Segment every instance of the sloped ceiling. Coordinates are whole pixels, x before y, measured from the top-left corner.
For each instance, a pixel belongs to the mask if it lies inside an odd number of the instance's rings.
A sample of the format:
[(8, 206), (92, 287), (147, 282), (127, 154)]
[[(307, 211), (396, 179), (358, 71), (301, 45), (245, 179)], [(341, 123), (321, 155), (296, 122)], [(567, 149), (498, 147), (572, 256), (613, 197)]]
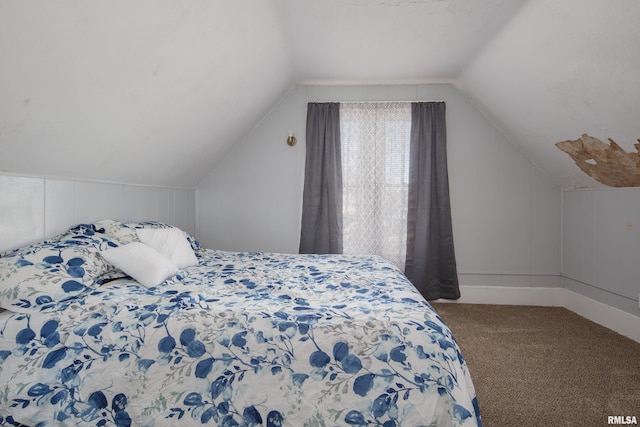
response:
[(513, 143), (521, 147), (526, 156), (536, 163), (562, 188), (603, 186), (582, 172), (565, 153), (553, 145), (558, 141), (579, 139), (585, 133), (604, 141), (611, 138), (627, 152), (636, 152), (634, 145), (640, 137), (640, 2), (633, 0), (602, 1), (598, 0), (537, 0), (527, 2), (521, 10), (481, 52), (474, 62), (459, 75), (458, 81), (462, 90), (485, 112)]
[(15, 173), (157, 185), (195, 187), (234, 143), (244, 138), (294, 83), (404, 83), (447, 82), (456, 85), (504, 134), (561, 187), (600, 186), (582, 172), (553, 144), (586, 133), (606, 141), (609, 136), (630, 152), (640, 133), (640, 3), (636, 0), (302, 0), (98, 0), (0, 1), (0, 171)]
[(0, 1), (0, 169), (15, 172), (132, 183), (191, 187), (196, 185), (231, 144), (247, 133), (269, 110), (291, 81), (291, 64), (273, 6), (268, 1), (152, 0), (98, 0), (12, 1)]

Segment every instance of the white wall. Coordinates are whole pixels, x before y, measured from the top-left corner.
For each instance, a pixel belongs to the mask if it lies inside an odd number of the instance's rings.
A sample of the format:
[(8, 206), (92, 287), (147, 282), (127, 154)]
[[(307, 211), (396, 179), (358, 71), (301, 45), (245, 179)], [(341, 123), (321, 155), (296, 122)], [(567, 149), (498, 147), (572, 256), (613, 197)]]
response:
[(155, 220), (169, 223), (195, 235), (196, 227), (195, 219), (196, 201), (196, 193), (194, 189), (181, 189), (161, 187), (151, 187), (120, 184), (7, 175), (0, 174), (0, 252), (22, 246), (62, 232), (74, 225), (103, 219), (128, 220)]
[[(448, 152), (454, 238), (461, 285), (535, 286), (560, 286), (561, 192), (529, 161), (450, 84), (363, 86), (295, 86), (254, 131), (221, 160), (199, 185), (199, 239), (205, 246), (231, 250), (259, 250), (296, 253), (298, 249), (304, 173), (306, 104), (315, 101), (445, 100), (447, 112)], [(285, 142), (289, 130), (294, 130), (299, 141), (295, 147), (288, 147)]]
[(628, 189), (599, 189), (563, 190), (563, 244), (562, 261), (563, 287), (600, 302), (638, 316), (640, 312), (638, 305), (638, 295), (640, 291), (640, 188)]

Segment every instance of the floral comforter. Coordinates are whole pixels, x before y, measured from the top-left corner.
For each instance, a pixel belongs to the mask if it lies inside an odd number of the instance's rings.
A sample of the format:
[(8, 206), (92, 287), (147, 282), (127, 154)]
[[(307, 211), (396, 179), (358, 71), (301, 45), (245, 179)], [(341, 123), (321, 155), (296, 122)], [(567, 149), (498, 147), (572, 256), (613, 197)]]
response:
[[(198, 249), (199, 265), (187, 268), (158, 286), (147, 289), (127, 278), (84, 288), (79, 294), (46, 310), (0, 313), (0, 425), (174, 426), (178, 425), (255, 426), (481, 426), (474, 389), (465, 362), (448, 327), (394, 265), (382, 258), (372, 257), (240, 253)], [(78, 261), (67, 260), (67, 270), (78, 266)]]

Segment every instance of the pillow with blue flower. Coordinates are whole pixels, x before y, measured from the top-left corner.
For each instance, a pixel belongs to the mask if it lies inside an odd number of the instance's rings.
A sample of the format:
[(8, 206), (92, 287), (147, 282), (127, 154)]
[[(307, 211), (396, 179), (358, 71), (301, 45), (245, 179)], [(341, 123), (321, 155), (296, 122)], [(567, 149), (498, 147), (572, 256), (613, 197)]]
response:
[[(171, 225), (157, 221), (122, 222), (110, 219), (103, 219), (92, 224), (93, 228), (98, 232), (115, 241), (122, 245), (140, 241), (137, 230), (144, 229), (169, 229), (176, 228)], [(184, 230), (180, 230), (184, 235), (191, 247), (195, 251), (201, 249), (200, 243), (191, 235)]]
[(90, 226), (69, 231), (51, 240), (38, 243), (6, 253), (0, 259), (0, 307), (15, 312), (28, 313), (46, 311), (55, 311), (58, 304), (70, 301), (90, 290), (99, 278), (114, 268), (98, 255), (98, 251), (118, 245), (107, 238), (94, 235)]

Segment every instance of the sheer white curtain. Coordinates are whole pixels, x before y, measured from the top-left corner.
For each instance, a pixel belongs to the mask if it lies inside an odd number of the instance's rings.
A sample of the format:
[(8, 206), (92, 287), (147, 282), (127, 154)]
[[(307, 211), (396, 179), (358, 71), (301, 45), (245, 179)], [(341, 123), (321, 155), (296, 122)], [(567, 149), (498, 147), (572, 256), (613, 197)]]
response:
[(407, 205), (409, 174), (409, 150), (411, 127), (411, 104), (404, 102), (375, 102), (370, 103), (340, 103), (340, 126), (342, 150), (343, 192), (343, 251), (348, 254), (374, 254), (384, 256), (403, 270), (406, 256), (407, 214)]

